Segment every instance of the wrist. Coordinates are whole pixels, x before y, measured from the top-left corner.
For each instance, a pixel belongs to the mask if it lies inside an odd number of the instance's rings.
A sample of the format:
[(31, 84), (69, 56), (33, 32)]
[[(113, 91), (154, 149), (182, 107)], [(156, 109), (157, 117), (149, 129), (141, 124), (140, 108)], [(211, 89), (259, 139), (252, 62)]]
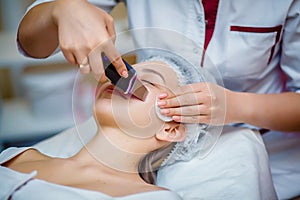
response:
[[(87, 3), (87, 0), (56, 0), (50, 3), (52, 3), (50, 10), (51, 10), (51, 15), (53, 23), (57, 26), (58, 26), (60, 16), (63, 15), (65, 15), (70, 8), (72, 12), (77, 12), (75, 11), (79, 9), (77, 8), (80, 8), (85, 7), (79, 4), (83, 3)], [(63, 16), (64, 17), (66, 16)]]
[(59, 14), (60, 10), (59, 12), (60, 1), (58, 0), (54, 1), (51, 4), (50, 9), (51, 17), (52, 21), (55, 26), (58, 26), (58, 22)]
[(227, 109), (226, 116), (230, 124), (231, 123), (247, 123), (249, 117), (251, 117), (252, 110), (251, 101), (248, 93), (228, 91), (227, 96)]

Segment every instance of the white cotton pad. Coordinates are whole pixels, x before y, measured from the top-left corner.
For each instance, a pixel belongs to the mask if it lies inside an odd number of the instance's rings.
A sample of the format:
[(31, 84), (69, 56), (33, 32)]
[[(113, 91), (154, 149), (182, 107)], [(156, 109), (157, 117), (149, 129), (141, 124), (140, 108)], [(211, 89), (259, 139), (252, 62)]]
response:
[(158, 117), (163, 121), (168, 122), (173, 121), (172, 117), (169, 117), (161, 114), (160, 109), (158, 105), (158, 98), (156, 98), (155, 105), (155, 110)]

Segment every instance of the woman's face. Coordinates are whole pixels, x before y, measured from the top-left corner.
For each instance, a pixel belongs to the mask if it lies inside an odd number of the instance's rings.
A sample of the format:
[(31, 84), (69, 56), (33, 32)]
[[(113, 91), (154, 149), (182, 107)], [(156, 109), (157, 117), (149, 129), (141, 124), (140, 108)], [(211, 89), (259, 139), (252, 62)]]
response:
[(148, 62), (139, 63), (133, 66), (137, 72), (138, 78), (144, 84), (148, 91), (148, 95), (144, 102), (132, 96), (126, 96), (117, 90), (110, 82), (106, 82), (98, 86), (98, 94), (95, 101), (94, 114), (100, 128), (107, 126), (116, 126), (128, 135), (140, 138), (145, 138), (152, 137), (156, 132), (162, 128), (164, 122), (158, 118), (155, 112), (155, 102), (158, 94), (163, 91), (167, 91), (171, 92), (178, 87), (178, 81), (177, 76), (173, 69), (164, 63), (152, 61)]

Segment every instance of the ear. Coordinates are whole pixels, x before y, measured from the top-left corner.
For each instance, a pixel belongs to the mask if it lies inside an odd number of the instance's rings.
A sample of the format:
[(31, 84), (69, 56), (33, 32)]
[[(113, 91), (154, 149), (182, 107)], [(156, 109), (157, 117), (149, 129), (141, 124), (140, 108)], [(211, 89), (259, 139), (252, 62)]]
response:
[(186, 135), (186, 127), (182, 124), (174, 122), (167, 122), (169, 123), (164, 123), (163, 128), (159, 130), (156, 134), (156, 138), (159, 140), (171, 142), (178, 142), (184, 140)]

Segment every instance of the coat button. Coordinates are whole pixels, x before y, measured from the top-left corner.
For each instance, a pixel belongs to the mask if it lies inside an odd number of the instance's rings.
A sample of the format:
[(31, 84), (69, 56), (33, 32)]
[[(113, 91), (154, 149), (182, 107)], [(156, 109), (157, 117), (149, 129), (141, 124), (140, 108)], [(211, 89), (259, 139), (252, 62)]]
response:
[(196, 55), (197, 54), (199, 53), (199, 49), (195, 47), (194, 49), (193, 47), (193, 51)]
[(202, 18), (199, 14), (197, 17), (197, 21), (200, 22), (202, 22)]

